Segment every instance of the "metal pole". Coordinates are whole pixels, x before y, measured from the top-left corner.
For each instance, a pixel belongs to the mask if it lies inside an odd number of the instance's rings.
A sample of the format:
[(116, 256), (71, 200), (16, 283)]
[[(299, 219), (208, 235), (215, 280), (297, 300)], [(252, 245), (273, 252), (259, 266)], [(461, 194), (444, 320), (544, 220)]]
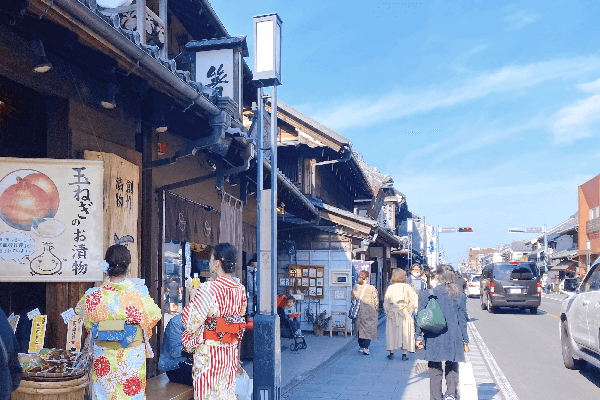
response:
[(544, 224), (544, 269), (546, 273), (548, 270), (548, 263), (547, 258), (548, 254), (547, 237), (547, 226), (548, 225)]
[(277, 172), (278, 174), (277, 164), (277, 86), (272, 86), (271, 105), (271, 190), (271, 201), (272, 205), (271, 210), (271, 283), (272, 287), (271, 300), (271, 310), (273, 316), (277, 311), (276, 301), (277, 275), (277, 192)]
[(437, 228), (436, 237), (436, 260), (435, 262), (436, 268), (439, 264), (441, 255), (439, 241), (439, 236), (440, 228), (438, 224)]
[(428, 268), (429, 266), (427, 254), (428, 252), (427, 233), (426, 228), (425, 217), (423, 217), (423, 225), (424, 229), (423, 242), (424, 249), (423, 250), (425, 264)]
[[(255, 291), (261, 288), (261, 237), (260, 233), (261, 225), (261, 200), (263, 188), (264, 171), (263, 168), (264, 148), (263, 141), (263, 89), (261, 86), (258, 90), (258, 102), (257, 106), (258, 118), (256, 127), (257, 131), (257, 201), (257, 225), (258, 229), (257, 240), (257, 268), (256, 270), (257, 284)], [(261, 297), (259, 292), (257, 296), (257, 312), (260, 313), (261, 307)]]

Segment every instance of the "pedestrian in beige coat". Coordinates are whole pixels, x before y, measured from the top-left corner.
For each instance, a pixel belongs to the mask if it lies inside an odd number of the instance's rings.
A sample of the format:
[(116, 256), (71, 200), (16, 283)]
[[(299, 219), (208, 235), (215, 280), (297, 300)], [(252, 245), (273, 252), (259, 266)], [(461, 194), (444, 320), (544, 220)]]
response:
[(368, 283), (369, 272), (363, 270), (359, 274), (357, 283), (352, 290), (352, 299), (360, 299), (362, 293), (358, 314), (356, 321), (358, 333), (358, 340), (360, 351), (369, 356), (369, 349), (370, 341), (377, 339), (378, 312), (379, 308), (378, 293), (376, 288)]
[(394, 349), (403, 349), (402, 361), (408, 360), (407, 351), (415, 353), (415, 344), (414, 333), (415, 329), (412, 314), (418, 307), (418, 297), (414, 289), (408, 284), (406, 284), (406, 272), (399, 268), (392, 271), (391, 279), (391, 284), (386, 291), (383, 305), (386, 316), (386, 348), (391, 353), (387, 356), (391, 361), (394, 357)]

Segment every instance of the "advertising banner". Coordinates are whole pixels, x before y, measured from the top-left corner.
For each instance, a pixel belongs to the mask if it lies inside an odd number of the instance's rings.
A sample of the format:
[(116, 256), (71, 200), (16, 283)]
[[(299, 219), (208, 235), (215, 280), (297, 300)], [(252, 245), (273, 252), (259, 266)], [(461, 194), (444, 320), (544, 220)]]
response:
[(44, 159), (0, 158), (0, 281), (78, 281), (101, 281), (103, 276), (99, 263), (103, 258), (102, 234), (103, 226), (103, 163), (99, 161)]

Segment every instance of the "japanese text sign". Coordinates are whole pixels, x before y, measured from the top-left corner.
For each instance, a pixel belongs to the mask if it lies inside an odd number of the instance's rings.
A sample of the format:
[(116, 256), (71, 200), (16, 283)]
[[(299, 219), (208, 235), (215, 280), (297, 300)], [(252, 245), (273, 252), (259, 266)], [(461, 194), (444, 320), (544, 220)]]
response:
[(102, 281), (102, 272), (98, 264), (103, 258), (102, 236), (103, 218), (102, 208), (103, 200), (103, 163), (98, 161), (38, 159), (0, 158), (0, 281)]

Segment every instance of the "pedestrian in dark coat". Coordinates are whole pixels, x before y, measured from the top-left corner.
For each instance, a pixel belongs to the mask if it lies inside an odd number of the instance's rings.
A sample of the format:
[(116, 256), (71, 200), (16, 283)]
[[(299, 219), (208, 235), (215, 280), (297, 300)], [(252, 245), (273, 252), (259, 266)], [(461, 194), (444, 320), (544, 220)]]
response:
[(8, 400), (12, 392), (17, 389), (20, 384), (22, 374), (22, 370), (18, 358), (18, 344), (14, 333), (8, 322), (6, 315), (0, 307), (0, 400)]
[[(417, 346), (417, 357), (428, 361), (430, 380), (430, 400), (442, 400), (442, 363), (445, 363), (445, 374), (447, 390), (444, 400), (458, 398), (458, 362), (464, 361), (464, 354), (469, 352), (467, 326), (468, 317), (466, 306), (466, 296), (453, 281), (454, 273), (451, 267), (447, 265), (440, 265), (437, 270), (439, 276), (440, 284), (432, 290), (442, 311), (446, 321), (446, 327), (440, 334), (433, 334), (416, 326)], [(419, 311), (425, 309), (429, 301), (430, 291), (423, 291), (419, 296)]]

